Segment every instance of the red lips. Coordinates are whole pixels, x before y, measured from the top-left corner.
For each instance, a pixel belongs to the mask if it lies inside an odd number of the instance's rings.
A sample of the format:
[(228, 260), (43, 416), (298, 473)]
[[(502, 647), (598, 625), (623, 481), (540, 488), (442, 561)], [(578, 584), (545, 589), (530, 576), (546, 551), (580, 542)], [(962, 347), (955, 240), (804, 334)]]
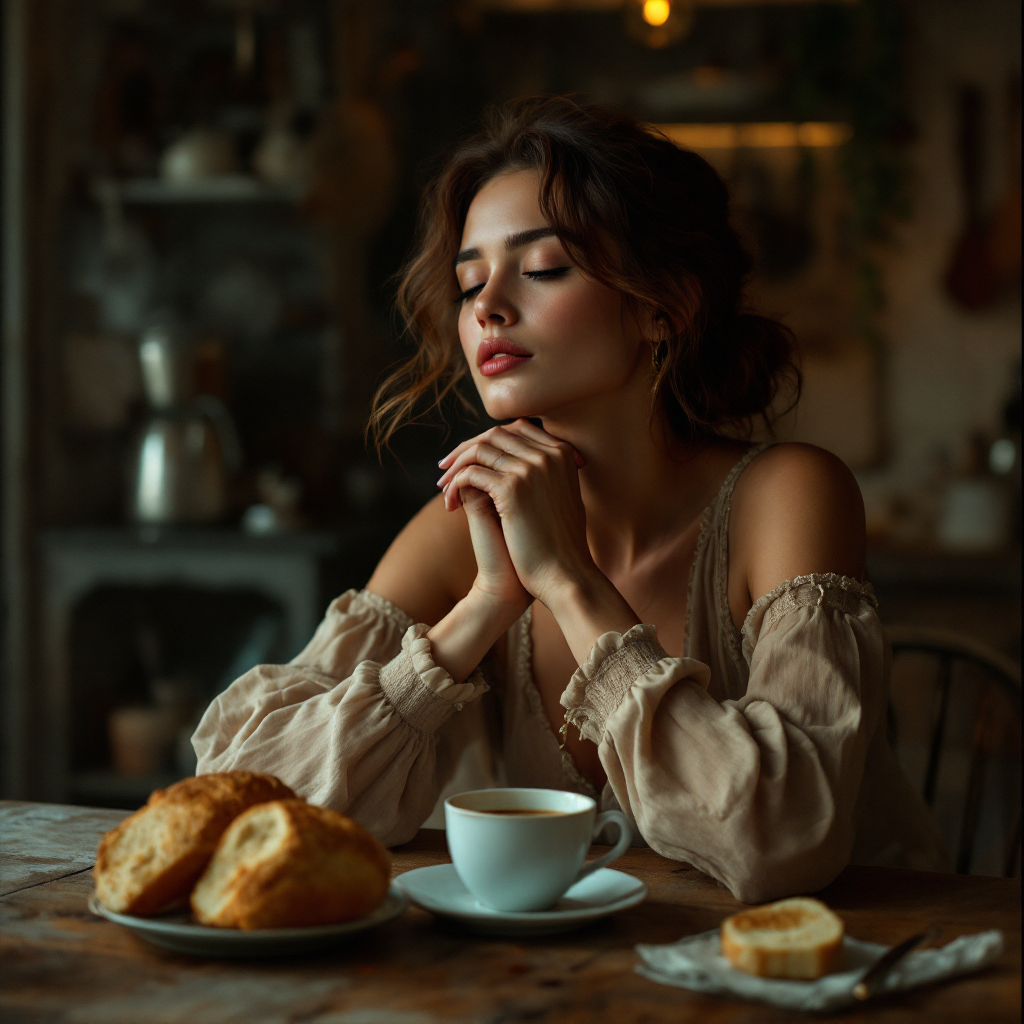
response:
[(477, 350), (476, 361), (482, 375), (491, 376), (505, 372), (525, 362), (532, 357), (531, 353), (507, 339), (495, 338), (484, 339)]

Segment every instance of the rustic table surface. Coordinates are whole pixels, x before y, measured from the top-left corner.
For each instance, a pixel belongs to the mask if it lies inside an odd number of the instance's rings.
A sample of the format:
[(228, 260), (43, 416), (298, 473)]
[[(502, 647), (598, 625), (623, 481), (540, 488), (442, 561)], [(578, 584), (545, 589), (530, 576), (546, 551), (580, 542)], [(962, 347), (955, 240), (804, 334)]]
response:
[[(792, 1021), (794, 1014), (655, 984), (634, 972), (636, 942), (663, 943), (713, 927), (741, 906), (709, 877), (645, 850), (630, 851), (615, 866), (645, 881), (650, 893), (645, 903), (575, 932), (538, 939), (486, 939), (466, 933), (415, 908), (373, 932), (362, 933), (324, 954), (272, 961), (211, 961), (163, 952), (87, 911), (92, 857), (101, 834), (121, 820), (126, 812), (0, 801), (0, 1016), (6, 1024), (34, 1021), (82, 1024), (227, 1024), (435, 1024), (446, 1021), (487, 1024), (718, 1022)], [(850, 867), (821, 896), (842, 915), (854, 937), (891, 944), (933, 922), (941, 927), (940, 943), (965, 934), (998, 927), (1006, 934), (1006, 951), (998, 965), (982, 973), (830, 1017), (858, 1021), (971, 1022), (1020, 1020), (1020, 881)], [(442, 833), (421, 832), (417, 839), (394, 852), (394, 873), (448, 861)]]

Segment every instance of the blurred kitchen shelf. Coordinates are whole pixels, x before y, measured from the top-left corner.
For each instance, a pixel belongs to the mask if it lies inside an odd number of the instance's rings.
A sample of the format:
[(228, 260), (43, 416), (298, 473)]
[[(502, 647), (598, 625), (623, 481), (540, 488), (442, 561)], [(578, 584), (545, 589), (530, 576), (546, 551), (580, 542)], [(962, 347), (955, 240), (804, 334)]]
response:
[(135, 777), (123, 776), (109, 770), (73, 773), (70, 779), (69, 796), (75, 803), (95, 806), (134, 809), (143, 805), (154, 790), (166, 787), (183, 778), (178, 772), (162, 772)]
[(253, 535), (229, 527), (183, 526), (68, 527), (43, 531), (40, 536), (44, 544), (103, 547), (113, 545), (132, 548), (177, 548), (225, 550), (252, 553), (300, 552), (310, 554), (329, 555), (343, 545), (361, 541), (370, 528), (362, 524), (341, 527), (337, 530), (299, 530)]
[(1019, 595), (1021, 582), (1021, 551), (1019, 547), (992, 553), (955, 553), (935, 548), (910, 549), (880, 546), (871, 546), (867, 554), (867, 577), (876, 588), (908, 587), (959, 588)]
[(103, 179), (94, 183), (94, 193), (98, 196), (112, 193), (124, 204), (155, 204), (159, 205), (235, 203), (294, 203), (303, 197), (304, 191), (301, 187), (270, 184), (248, 175), (227, 175), (188, 182), (169, 181), (159, 178)]

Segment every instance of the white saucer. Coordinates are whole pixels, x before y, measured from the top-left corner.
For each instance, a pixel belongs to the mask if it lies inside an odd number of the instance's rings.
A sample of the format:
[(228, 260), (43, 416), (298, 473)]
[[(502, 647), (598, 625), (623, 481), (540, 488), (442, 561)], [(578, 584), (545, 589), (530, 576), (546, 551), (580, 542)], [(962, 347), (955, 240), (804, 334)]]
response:
[(369, 914), (348, 922), (324, 926), (246, 931), (200, 925), (188, 911), (150, 918), (114, 913), (100, 904), (94, 892), (89, 898), (88, 905), (91, 912), (127, 928), (143, 939), (157, 946), (186, 954), (218, 957), (239, 958), (284, 955), (308, 952), (332, 945), (349, 935), (375, 927), (403, 913), (408, 908), (408, 898), (392, 884), (381, 906)]
[(393, 883), (418, 906), (440, 916), (457, 920), (471, 930), (485, 934), (507, 936), (523, 936), (549, 934), (576, 928), (641, 902), (647, 896), (647, 888), (639, 879), (614, 869), (600, 869), (572, 886), (550, 910), (520, 913), (495, 911), (480, 905), (464, 886), (451, 863), (412, 870), (397, 877)]

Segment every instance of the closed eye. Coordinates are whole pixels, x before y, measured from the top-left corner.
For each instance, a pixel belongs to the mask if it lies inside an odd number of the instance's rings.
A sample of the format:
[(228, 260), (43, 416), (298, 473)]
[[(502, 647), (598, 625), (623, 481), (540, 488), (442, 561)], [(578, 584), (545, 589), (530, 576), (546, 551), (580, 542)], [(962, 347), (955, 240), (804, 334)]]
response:
[[(573, 269), (571, 265), (534, 271), (525, 271), (523, 275), (533, 280), (549, 280), (563, 276)], [(472, 298), (484, 287), (484, 283), (480, 283), (460, 292), (455, 300), (456, 304), (460, 304)]]
[(563, 276), (573, 269), (570, 265), (569, 266), (533, 271), (525, 271), (523, 275), (534, 280), (545, 280)]

